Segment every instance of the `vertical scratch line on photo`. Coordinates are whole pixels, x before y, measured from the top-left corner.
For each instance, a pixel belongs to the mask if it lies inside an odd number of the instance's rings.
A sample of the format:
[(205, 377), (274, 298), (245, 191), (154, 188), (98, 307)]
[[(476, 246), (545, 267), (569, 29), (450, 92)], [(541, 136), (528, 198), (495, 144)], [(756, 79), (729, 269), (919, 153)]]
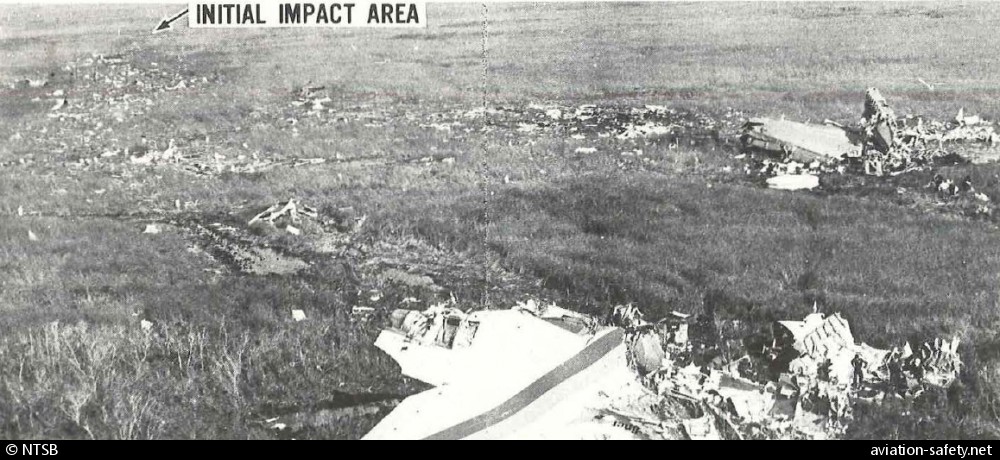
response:
[[(483, 225), (482, 229), (484, 241), (489, 242), (490, 238), (489, 232), (491, 224), (492, 214), (490, 207), (491, 203), (489, 176), (489, 158), (486, 139), (484, 136), (480, 141), (480, 149), (482, 154), (482, 160), (479, 170), (482, 196), (483, 212)], [(482, 70), (481, 93), (484, 112), (488, 109), (488, 70), (489, 66), (488, 49), (488, 5), (484, 2), (482, 6), (482, 31), (481, 54)], [(483, 279), (488, 283), (490, 282), (490, 273), (488, 267), (484, 267)], [(489, 288), (481, 300), (487, 305), (490, 300), (488, 296), (490, 291)]]
[(488, 75), (488, 7), (486, 3), (482, 3), (483, 11), (482, 39), (481, 50), (481, 58), (483, 69), (481, 90), (483, 107), (487, 108), (487, 95), (488, 87), (487, 83)]

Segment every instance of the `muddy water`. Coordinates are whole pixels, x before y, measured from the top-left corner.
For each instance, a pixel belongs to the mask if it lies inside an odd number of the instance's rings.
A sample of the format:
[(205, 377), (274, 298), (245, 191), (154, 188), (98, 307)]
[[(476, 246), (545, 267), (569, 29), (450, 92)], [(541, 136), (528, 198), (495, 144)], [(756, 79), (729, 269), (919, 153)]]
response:
[(334, 391), (331, 398), (308, 408), (293, 406), (266, 409), (263, 413), (275, 418), (268, 419), (268, 427), (277, 431), (280, 438), (287, 438), (294, 437), (296, 433), (306, 430), (320, 430), (333, 427), (347, 419), (355, 419), (374, 416), (387, 413), (393, 409), (407, 396), (403, 395), (373, 393), (369, 394), (351, 394)]
[(244, 232), (236, 228), (219, 224), (213, 224), (206, 226), (196, 223), (191, 223), (190, 230), (194, 239), (200, 241), (204, 246), (204, 251), (221, 263), (233, 270), (256, 275), (287, 275), (294, 274), (309, 267), (308, 263), (297, 257), (282, 253), (268, 247), (256, 243)]

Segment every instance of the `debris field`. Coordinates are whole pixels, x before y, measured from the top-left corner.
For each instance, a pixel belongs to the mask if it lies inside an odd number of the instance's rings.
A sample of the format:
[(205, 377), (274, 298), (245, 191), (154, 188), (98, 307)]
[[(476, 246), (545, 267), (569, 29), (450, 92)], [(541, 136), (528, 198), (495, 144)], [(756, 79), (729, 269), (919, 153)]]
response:
[[(953, 209), (961, 215), (992, 219), (996, 201), (967, 177), (948, 177), (937, 168), (957, 162), (981, 162), (996, 159), (997, 123), (961, 111), (951, 120), (934, 120), (915, 115), (897, 116), (878, 90), (868, 89), (858, 123), (847, 125), (830, 122), (817, 124), (754, 116), (729, 109), (710, 115), (662, 105), (627, 106), (547, 103), (485, 107), (451, 106), (430, 114), (412, 106), (360, 105), (339, 100), (331, 88), (307, 85), (287, 93), (287, 106), (248, 112), (245, 119), (297, 137), (303, 130), (342, 124), (366, 130), (396, 125), (413, 126), (454, 141), (485, 135), (502, 144), (534, 146), (561, 139), (566, 148), (549, 154), (613, 157), (622, 170), (656, 171), (662, 159), (650, 151), (712, 150), (724, 153), (740, 167), (716, 171), (721, 177), (780, 190), (840, 193), (851, 187), (830, 185), (859, 180), (885, 184), (920, 209)], [(854, 340), (849, 323), (838, 314), (813, 313), (800, 320), (775, 322), (772, 343), (735, 360), (722, 362), (688, 315), (677, 313), (655, 323), (646, 321), (636, 307), (620, 306), (603, 319), (530, 300), (511, 309), (519, 315), (554, 323), (569, 333), (590, 340), (613, 329), (623, 330), (624, 361), (614, 378), (630, 383), (596, 403), (588, 421), (615, 429), (601, 434), (649, 439), (686, 438), (836, 438), (843, 435), (858, 404), (881, 404), (889, 398), (916, 399), (929, 387), (949, 387), (962, 367), (955, 337), (880, 350)], [(173, 209), (151, 209), (126, 216), (144, 238), (180, 231), (190, 242), (189, 252), (206, 254), (220, 265), (213, 275), (292, 276), (308, 270), (317, 258), (337, 258), (354, 293), (351, 311), (358, 321), (382, 321), (407, 346), (452, 350), (472, 347), (488, 313), (458, 308), (455, 293), (474, 271), (511, 297), (537, 287), (525, 277), (481, 260), (457, 260), (455, 254), (415, 238), (372, 241), (364, 235), (368, 216), (352, 207), (331, 207), (290, 196), (277, 203), (247, 202), (223, 216), (198, 214), (197, 203), (176, 201)], [(94, 55), (68, 63), (61, 72), (8, 84), (30, 103), (48, 106), (45, 120), (16, 123), (0, 158), (0, 167), (43, 175), (72, 176), (82, 171), (104, 171), (127, 189), (143, 174), (168, 169), (200, 180), (354, 161), (371, 165), (396, 163), (410, 167), (449, 166), (461, 160), (452, 154), (427, 150), (408, 157), (311, 158), (260, 150), (211, 133), (173, 133), (153, 127), (140, 128), (151, 105), (174, 103), (187, 91), (210, 89), (224, 82), (220, 75), (201, 75), (182, 61), (139, 66), (124, 56)], [(395, 397), (354, 406), (332, 408), (312, 418), (301, 414), (266, 420), (274, 430), (322, 422), (359, 412), (389, 411), (406, 398)], [(405, 374), (433, 385), (448, 385), (436, 369), (402, 368)], [(918, 187), (896, 185), (907, 175), (933, 174), (933, 179)], [(47, 216), (48, 211), (17, 206), (17, 217)], [(311, 311), (287, 309), (291, 321), (311, 321)], [(29, 229), (28, 240), (40, 238)], [(142, 329), (154, 327), (144, 319)]]

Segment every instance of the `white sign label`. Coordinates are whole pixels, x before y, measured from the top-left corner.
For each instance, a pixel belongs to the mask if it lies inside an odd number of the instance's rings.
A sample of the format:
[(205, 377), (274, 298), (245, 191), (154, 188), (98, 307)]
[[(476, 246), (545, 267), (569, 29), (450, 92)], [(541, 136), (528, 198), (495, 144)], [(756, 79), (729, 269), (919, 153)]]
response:
[(193, 2), (189, 4), (189, 28), (235, 28), (276, 27), (426, 27), (425, 2), (287, 2), (263, 1), (261, 2), (221, 2), (217, 3)]

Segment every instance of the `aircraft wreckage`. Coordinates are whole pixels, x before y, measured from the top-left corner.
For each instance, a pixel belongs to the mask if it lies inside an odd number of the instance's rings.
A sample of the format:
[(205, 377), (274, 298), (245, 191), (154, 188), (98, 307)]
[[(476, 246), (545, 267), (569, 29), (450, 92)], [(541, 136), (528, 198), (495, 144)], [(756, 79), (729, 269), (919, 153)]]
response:
[(983, 152), (982, 146), (989, 148), (1000, 142), (1000, 137), (992, 124), (977, 116), (966, 116), (963, 109), (951, 122), (925, 121), (920, 117), (898, 117), (877, 88), (869, 88), (865, 93), (864, 108), (859, 123), (850, 127), (827, 120), (822, 124), (806, 123), (774, 118), (751, 118), (744, 125), (740, 139), (744, 152), (761, 155), (763, 165), (761, 172), (779, 179), (767, 181), (772, 188), (787, 189), (808, 189), (818, 186), (817, 178), (808, 176), (823, 172), (845, 172), (848, 168), (856, 166), (862, 168), (864, 174), (877, 176), (896, 175), (931, 165), (935, 160), (953, 155), (957, 149), (946, 149), (946, 145), (961, 145), (962, 156), (974, 162), (995, 159), (995, 153)]
[(706, 350), (694, 327), (689, 331), (690, 315), (674, 312), (658, 322), (647, 322), (636, 307), (620, 306), (606, 319), (602, 320), (529, 300), (508, 310), (489, 310), (467, 313), (443, 303), (424, 310), (395, 310), (390, 327), (380, 334), (375, 344), (399, 363), (405, 375), (433, 384), (434, 388), (407, 398), (364, 437), (368, 439), (819, 439), (839, 437), (850, 422), (855, 404), (877, 403), (886, 398), (915, 397), (931, 386), (947, 387), (956, 379), (961, 366), (957, 340), (935, 340), (913, 348), (908, 344), (887, 351), (854, 341), (848, 322), (838, 314), (812, 313), (801, 321), (779, 321), (773, 325), (773, 343), (733, 361), (701, 360)]
[[(855, 406), (917, 397), (930, 388), (950, 387), (961, 371), (958, 339), (937, 339), (913, 347), (908, 343), (887, 350), (856, 342), (847, 319), (836, 312), (828, 315), (815, 311), (799, 321), (775, 321), (768, 343), (751, 346), (746, 342), (743, 356), (723, 358), (717, 341), (703, 337), (717, 328), (698, 325), (706, 319), (675, 312), (656, 322), (646, 321), (638, 309), (630, 305), (616, 307), (607, 318), (589, 317), (557, 306), (528, 301), (507, 310), (463, 311), (450, 304), (438, 304), (424, 311), (396, 310), (375, 344), (398, 362), (404, 375), (432, 384), (434, 388), (407, 398), (367, 434), (365, 439), (829, 439), (842, 437), (852, 420)], [(871, 176), (896, 175), (924, 167), (953, 152), (950, 142), (994, 145), (999, 139), (991, 124), (960, 112), (953, 122), (924, 122), (921, 118), (897, 117), (877, 88), (866, 91), (863, 115), (856, 126), (803, 123), (780, 119), (754, 118), (744, 124), (741, 138), (744, 154), (763, 163), (769, 187), (790, 190), (818, 187), (817, 172), (843, 172), (856, 167)], [(971, 183), (957, 184), (938, 176), (933, 184), (940, 193), (955, 194), (951, 189), (972, 191)]]

